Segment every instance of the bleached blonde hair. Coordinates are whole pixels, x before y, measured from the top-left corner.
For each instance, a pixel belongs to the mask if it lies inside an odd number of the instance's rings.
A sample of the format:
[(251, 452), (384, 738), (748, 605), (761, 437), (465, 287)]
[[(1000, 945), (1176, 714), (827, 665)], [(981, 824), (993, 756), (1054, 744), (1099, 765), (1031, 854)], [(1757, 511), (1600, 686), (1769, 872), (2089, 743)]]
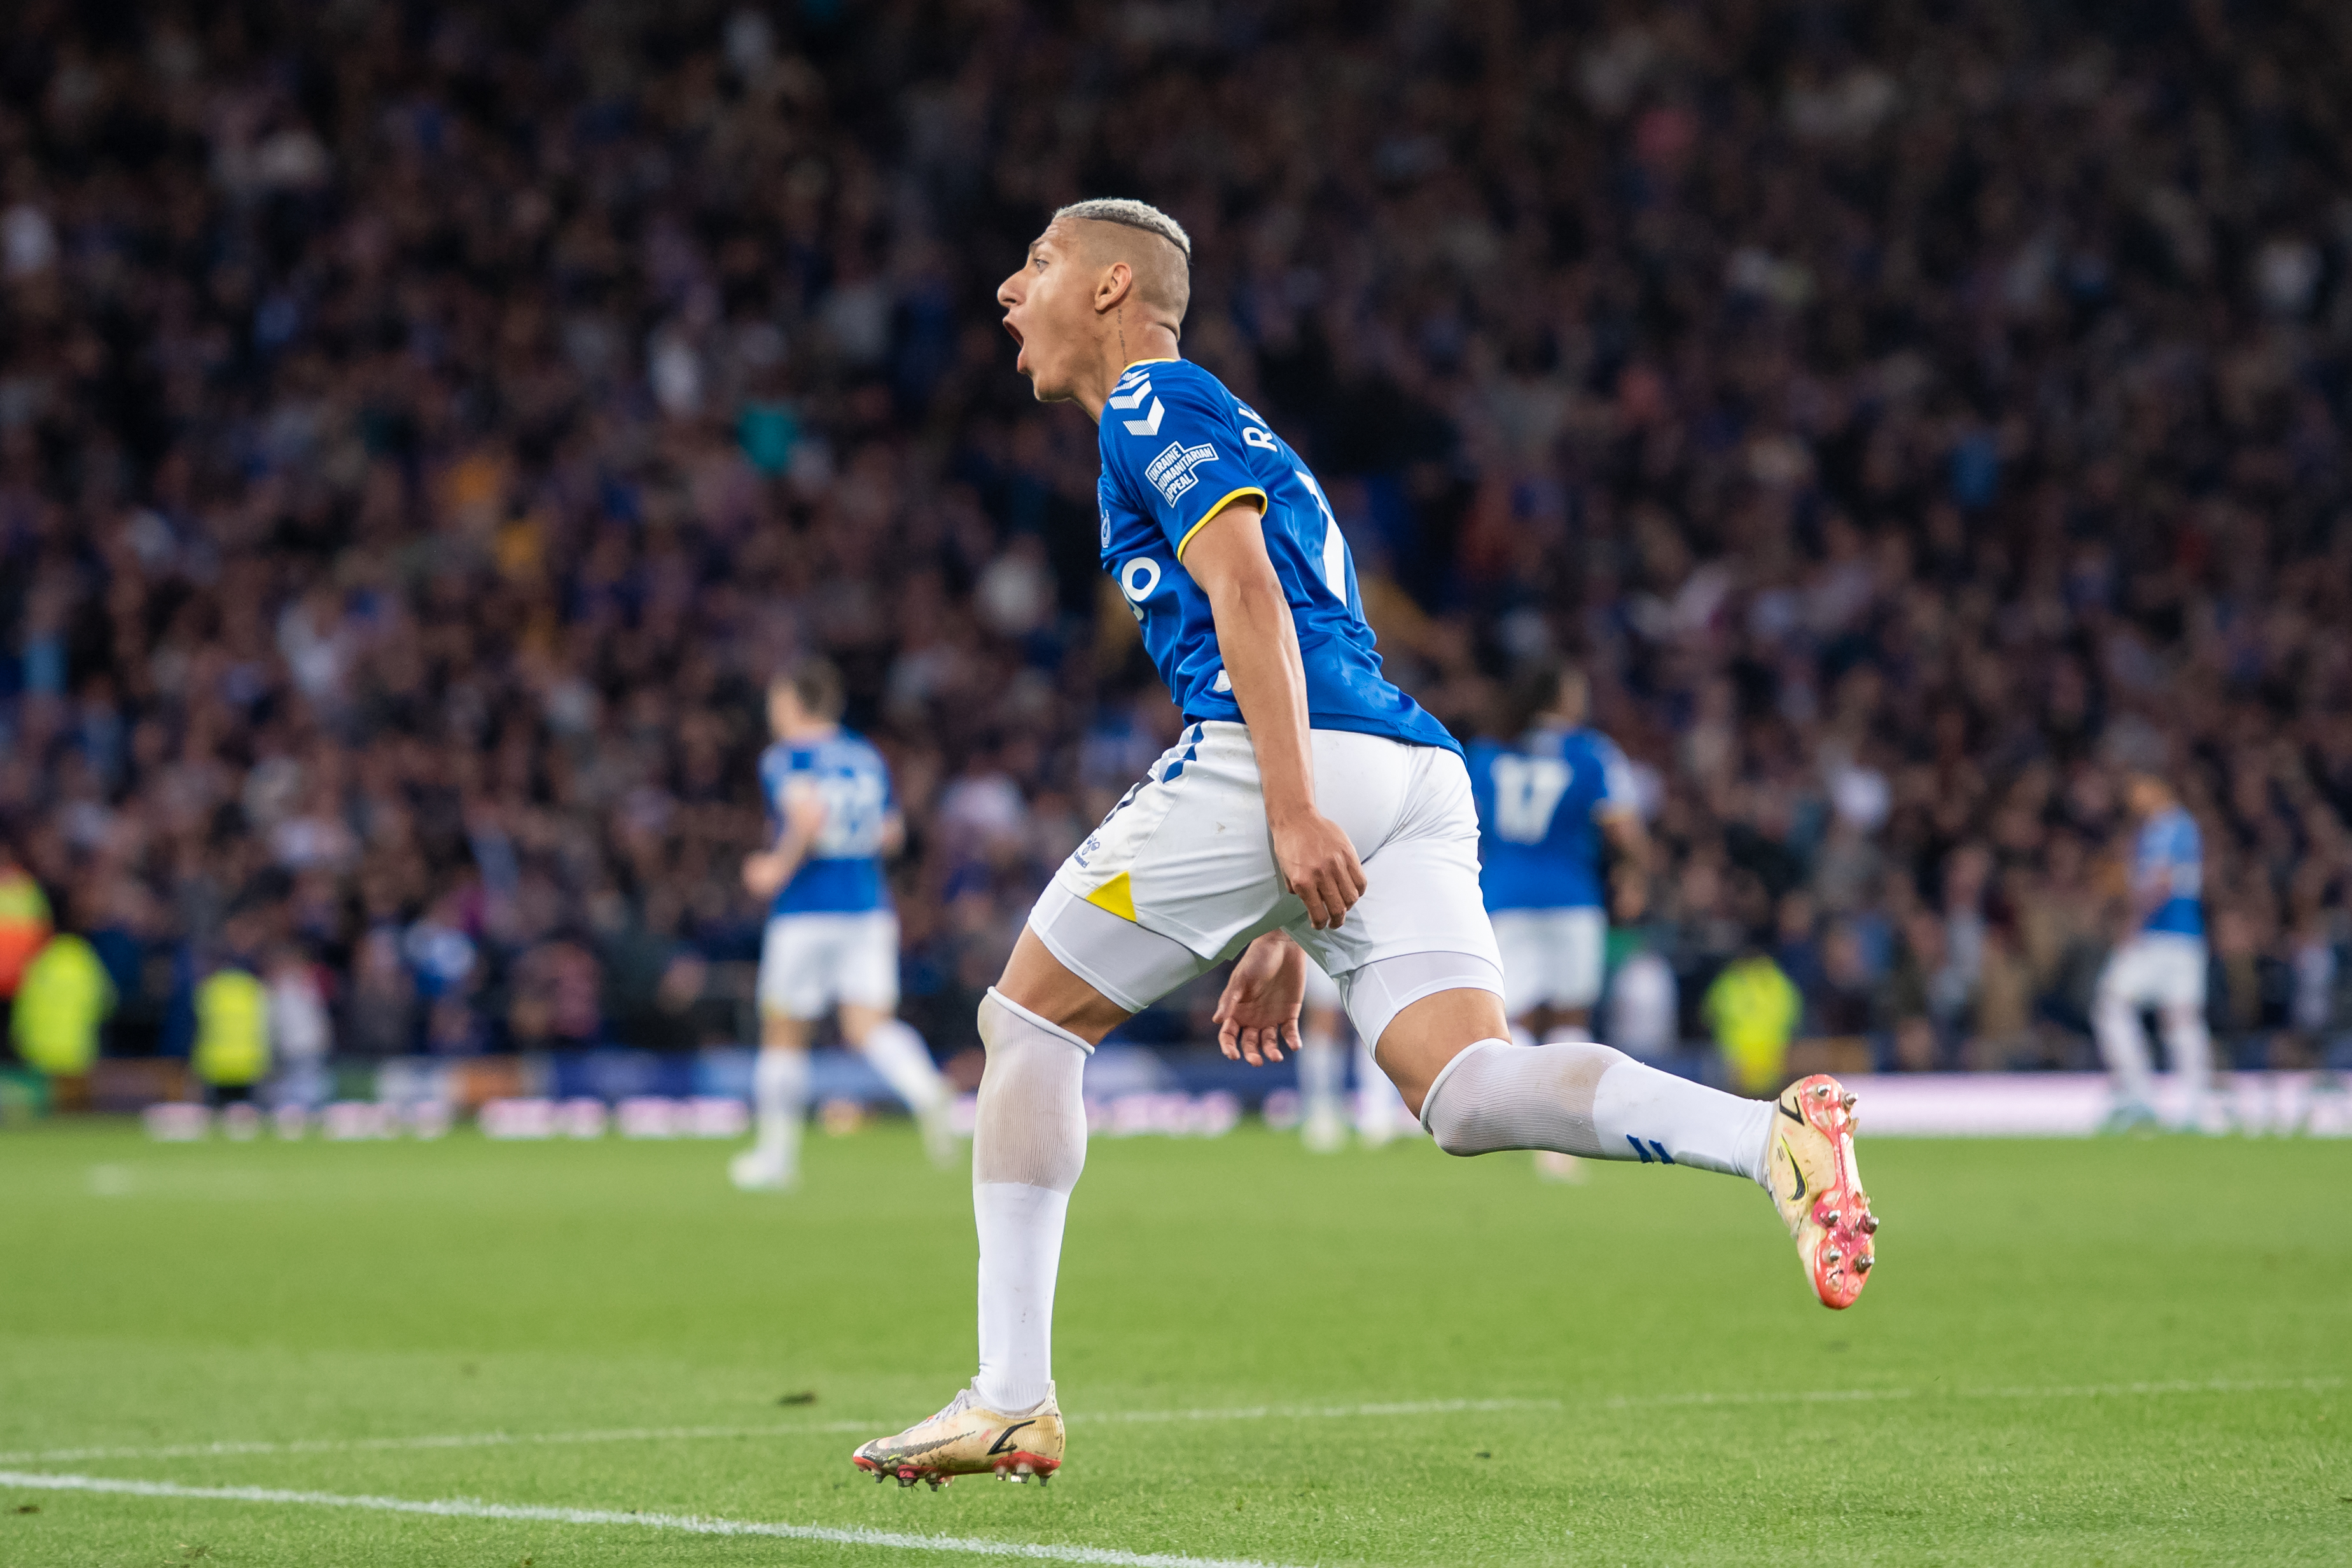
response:
[(1149, 232), (1172, 244), (1189, 263), (1192, 258), (1192, 244), (1186, 231), (1168, 214), (1141, 201), (1127, 198), (1097, 198), (1074, 203), (1056, 210), (1055, 220), (1069, 218), (1116, 224)]

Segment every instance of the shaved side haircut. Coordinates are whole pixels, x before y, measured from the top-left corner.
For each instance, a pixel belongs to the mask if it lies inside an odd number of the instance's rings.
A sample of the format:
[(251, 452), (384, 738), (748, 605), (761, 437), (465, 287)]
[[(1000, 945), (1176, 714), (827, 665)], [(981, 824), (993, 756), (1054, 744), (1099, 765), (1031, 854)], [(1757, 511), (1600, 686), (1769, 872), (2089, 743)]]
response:
[(1167, 316), (1170, 327), (1180, 325), (1189, 307), (1192, 244), (1186, 231), (1171, 215), (1143, 202), (1123, 198), (1102, 198), (1078, 202), (1058, 209), (1054, 221), (1074, 220), (1092, 225), (1108, 225), (1150, 235), (1162, 244), (1121, 245), (1097, 231), (1097, 240), (1089, 243), (1107, 260), (1125, 260), (1133, 270), (1138, 300), (1146, 308)]

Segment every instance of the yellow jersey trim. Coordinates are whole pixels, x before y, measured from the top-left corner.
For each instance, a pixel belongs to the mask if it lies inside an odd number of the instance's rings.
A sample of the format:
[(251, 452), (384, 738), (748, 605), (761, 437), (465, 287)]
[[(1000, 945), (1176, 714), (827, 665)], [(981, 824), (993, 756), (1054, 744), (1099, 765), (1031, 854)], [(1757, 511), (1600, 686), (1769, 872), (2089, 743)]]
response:
[(1239, 487), (1228, 493), (1213, 504), (1197, 523), (1189, 529), (1176, 547), (1177, 559), (1181, 562), (1184, 551), (1196, 535), (1225, 508), (1239, 498), (1255, 496), (1259, 501), (1263, 511), (1268, 504), (1267, 495), (1261, 487), (1252, 486)]

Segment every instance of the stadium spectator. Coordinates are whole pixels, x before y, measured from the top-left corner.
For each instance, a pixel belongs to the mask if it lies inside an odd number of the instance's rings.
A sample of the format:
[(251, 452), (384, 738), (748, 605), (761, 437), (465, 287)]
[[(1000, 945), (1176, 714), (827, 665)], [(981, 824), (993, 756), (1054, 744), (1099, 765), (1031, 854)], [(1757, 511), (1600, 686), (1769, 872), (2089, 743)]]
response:
[[(1652, 908), (1691, 1037), (1709, 984), (1759, 926), (1795, 964), (1811, 1032), (1864, 1035), (1888, 1065), (2080, 1062), (2126, 850), (2116, 782), (2140, 758), (2167, 755), (2206, 840), (2215, 1025), (2242, 1060), (2311, 1060), (2346, 1037), (2352, 841), (2352, 235), (2338, 38), (2326, 7), (1895, 9), (1630, 3), (1588, 16), (1486, 1), (1309, 15), (1219, 7), (1148, 27), (1134, 8), (351, 4), (230, 0), (121, 12), (23, 0), (0, 61), (0, 818), (49, 889), (103, 887), (116, 1050), (157, 1049), (234, 909), (327, 967), (339, 1048), (372, 1053), (702, 1035), (673, 1003), (722, 1012), (758, 922), (728, 871), (757, 839), (758, 689), (797, 650), (826, 652), (903, 786), (913, 837), (898, 873), (912, 1009), (951, 1048), (1044, 876), (1175, 727), (1094, 558), (1094, 454), (1083, 428), (1024, 402), (987, 292), (1055, 204), (1116, 191), (1165, 204), (1200, 241), (1188, 349), (1265, 412), (1326, 476), (1394, 674), (1443, 718), (1467, 728), (1517, 666), (1566, 653), (1591, 671), (1595, 720), (1630, 753), (1658, 849)], [(0, 921), (37, 908), (0, 864)]]

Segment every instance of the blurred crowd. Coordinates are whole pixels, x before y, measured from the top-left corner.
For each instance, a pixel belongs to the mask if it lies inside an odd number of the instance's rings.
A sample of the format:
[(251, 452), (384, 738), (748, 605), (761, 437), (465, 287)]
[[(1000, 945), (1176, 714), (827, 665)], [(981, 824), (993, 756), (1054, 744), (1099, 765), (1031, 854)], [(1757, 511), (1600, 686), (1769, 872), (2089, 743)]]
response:
[(2205, 828), (2215, 1019), (2246, 1061), (2302, 1060), (2347, 1026), (2352, 840), (2352, 110), (2341, 91), (2352, 14), (2323, 4), (1614, 0), (1576, 5), (628, 0), (16, 4), (0, 39), (0, 827), (60, 926), (87, 935), (119, 998), (110, 1050), (184, 1050), (205, 978), (247, 968), (334, 1051), (374, 1054), (737, 1040), (761, 914), (736, 873), (765, 831), (755, 774), (764, 679), (798, 650), (830, 653), (896, 774), (913, 838), (896, 871), (910, 1014), (943, 1050), (959, 1045), (1038, 887), (1179, 726), (1096, 563), (1094, 431), (1080, 413), (1030, 402), (990, 298), (1056, 204), (1132, 193), (1173, 211), (1197, 245), (1187, 348), (1311, 456), (1349, 538), (1391, 674), (1465, 736), (1530, 660), (1581, 661), (1601, 724), (1635, 759), (1660, 855), (1647, 881), (1619, 880), (1620, 941), (1669, 965), (1690, 1035), (1709, 979), (1738, 953), (1766, 950), (1801, 994), (1803, 1026), (1906, 1069), (2087, 1061), (2083, 1014), (2123, 900), (2122, 771), (2162, 771)]

